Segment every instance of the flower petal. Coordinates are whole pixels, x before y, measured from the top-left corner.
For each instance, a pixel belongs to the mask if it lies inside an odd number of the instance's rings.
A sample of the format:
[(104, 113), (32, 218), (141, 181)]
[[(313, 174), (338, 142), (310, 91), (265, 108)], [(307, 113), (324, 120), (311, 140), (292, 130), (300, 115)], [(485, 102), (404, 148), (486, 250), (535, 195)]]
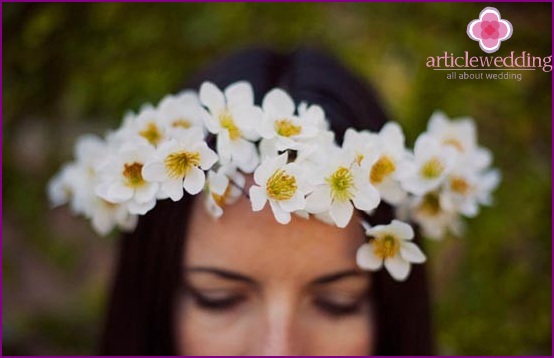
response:
[(145, 180), (152, 182), (158, 182), (163, 181), (167, 179), (167, 171), (164, 164), (158, 161), (153, 161), (145, 164), (142, 169), (142, 175)]
[(231, 155), (234, 161), (238, 163), (249, 163), (256, 154), (256, 146), (251, 142), (245, 139), (241, 138), (240, 139), (231, 141), (230, 144), (231, 151)]
[(407, 193), (402, 188), (399, 182), (391, 178), (387, 178), (379, 185), (377, 187), (383, 200), (390, 204), (396, 205), (406, 198)]
[(401, 258), (398, 254), (393, 257), (384, 260), (384, 265), (394, 279), (398, 281), (404, 281), (407, 277), (409, 273), (411, 268), (410, 263)]
[(161, 190), (167, 195), (172, 199), (170, 200), (176, 201), (180, 200), (183, 196), (184, 195), (183, 188), (183, 180), (181, 179), (171, 179), (173, 180), (168, 180), (163, 182), (161, 186)]
[(240, 81), (232, 84), (227, 87), (224, 92), (228, 107), (233, 108), (239, 106), (249, 105), (253, 105), (254, 101), (254, 96), (252, 87), (249, 82), (244, 81)]
[(402, 242), (400, 249), (400, 253), (403, 259), (409, 262), (416, 263), (422, 263), (426, 261), (426, 257), (416, 244), (409, 242)]
[(391, 224), (389, 226), (393, 231), (396, 237), (397, 237), (402, 240), (412, 240), (414, 236), (414, 232), (412, 227), (408, 224), (398, 220), (392, 220)]
[(202, 142), (197, 149), (200, 155), (200, 166), (203, 170), (207, 170), (213, 166), (218, 160), (219, 159), (218, 155), (214, 151), (209, 148), (205, 142)]
[(223, 209), (220, 207), (218, 205), (215, 201), (212, 195), (207, 195), (205, 199), (205, 207), (208, 212), (212, 217), (217, 218), (221, 217), (223, 214)]
[(217, 152), (219, 156), (220, 163), (224, 165), (229, 163), (231, 158), (231, 154), (230, 149), (231, 143), (228, 131), (224, 130), (218, 134), (216, 144)]
[(264, 98), (262, 103), (262, 107), (264, 111), (272, 114), (278, 116), (288, 116), (293, 115), (295, 108), (294, 102), (286, 92), (281, 89), (275, 88), (266, 94)]
[(157, 183), (146, 183), (141, 187), (136, 189), (135, 192), (135, 200), (139, 203), (146, 203), (156, 198), (156, 194), (159, 188), (159, 184)]
[(353, 197), (353, 202), (356, 208), (360, 210), (368, 211), (373, 209), (377, 207), (380, 201), (380, 196), (378, 190), (373, 186), (367, 183), (359, 188), (354, 198)]
[(115, 203), (121, 203), (131, 199), (134, 193), (134, 189), (127, 186), (120, 182), (116, 182), (109, 186), (108, 190), (104, 199), (110, 202)]
[(272, 200), (269, 201), (269, 202), (274, 215), (277, 221), (278, 222), (282, 224), (287, 224), (291, 221), (291, 216), (290, 212), (288, 212), (282, 209), (278, 203)]
[(224, 95), (213, 83), (209, 82), (205, 82), (201, 85), (199, 94), (201, 103), (210, 109), (211, 114), (217, 116), (225, 107), (225, 99)]
[(304, 209), (306, 201), (305, 197), (301, 193), (297, 191), (291, 198), (287, 200), (281, 201), (279, 203), (282, 209), (289, 212), (293, 212), (295, 211)]
[(220, 172), (216, 173), (212, 171), (210, 171), (208, 175), (208, 177), (209, 187), (211, 192), (217, 195), (223, 196), (229, 184), (229, 178), (224, 174)]
[(361, 246), (357, 251), (356, 256), (356, 262), (359, 267), (364, 270), (369, 270), (373, 271), (377, 270), (382, 267), (383, 263), (382, 259), (375, 255), (372, 243), (366, 243)]
[(145, 214), (152, 209), (153, 209), (156, 203), (156, 199), (153, 200), (146, 203), (139, 203), (133, 200), (129, 201), (127, 205), (130, 213), (133, 214), (143, 215)]
[(306, 199), (306, 203), (305, 210), (311, 213), (321, 213), (326, 211), (330, 208), (332, 200), (330, 187), (326, 185), (322, 185), (314, 190)]
[(198, 193), (203, 189), (205, 182), (205, 175), (203, 171), (197, 167), (190, 168), (185, 177), (183, 184), (184, 189), (190, 194), (194, 195)]
[(92, 225), (95, 231), (102, 236), (106, 236), (113, 228), (115, 225), (110, 211), (101, 209), (102, 210), (95, 210), (95, 211), (92, 217)]
[(251, 141), (257, 141), (260, 137), (259, 133), (262, 120), (262, 112), (260, 108), (252, 106), (242, 107), (234, 109), (232, 113), (234, 119), (236, 124), (241, 130), (242, 136), (247, 139)]
[(329, 213), (335, 222), (338, 227), (343, 228), (347, 226), (353, 214), (353, 210), (354, 208), (350, 201), (346, 201), (334, 200), (331, 205)]
[(263, 188), (254, 185), (250, 187), (249, 194), (250, 199), (253, 212), (254, 211), (258, 211), (262, 210), (265, 205), (267, 200), (267, 196)]

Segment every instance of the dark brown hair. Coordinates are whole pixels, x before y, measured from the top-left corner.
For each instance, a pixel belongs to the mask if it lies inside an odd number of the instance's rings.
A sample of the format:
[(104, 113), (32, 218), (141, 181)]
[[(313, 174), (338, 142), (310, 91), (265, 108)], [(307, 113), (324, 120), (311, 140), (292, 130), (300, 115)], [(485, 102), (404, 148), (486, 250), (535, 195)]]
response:
[[(174, 298), (182, 279), (183, 256), (184, 244), (193, 201), (192, 197), (186, 195), (183, 199), (177, 202), (166, 200), (158, 202), (155, 208), (140, 219), (135, 232), (123, 236), (101, 344), (101, 353), (109, 355), (175, 355), (174, 314)], [(216, 63), (196, 75), (188, 82), (187, 87), (197, 89), (203, 81), (211, 81), (221, 88), (240, 80), (250, 81), (254, 89), (256, 103), (261, 103), (262, 96), (275, 86), (286, 90), (297, 103), (304, 102), (322, 105), (340, 144), (346, 128), (379, 130), (388, 119), (380, 105), (376, 95), (367, 83), (354, 75), (332, 58), (310, 49), (301, 49), (285, 55), (262, 49), (247, 49), (239, 52)], [(380, 355), (429, 355), (433, 353), (428, 289), (424, 265), (414, 265), (407, 281), (399, 283), (393, 280), (385, 270), (373, 273), (374, 288), (371, 299), (376, 313), (377, 342), (376, 353)], [(378, 211), (368, 219), (372, 223), (388, 223), (393, 217), (392, 208), (381, 203)]]

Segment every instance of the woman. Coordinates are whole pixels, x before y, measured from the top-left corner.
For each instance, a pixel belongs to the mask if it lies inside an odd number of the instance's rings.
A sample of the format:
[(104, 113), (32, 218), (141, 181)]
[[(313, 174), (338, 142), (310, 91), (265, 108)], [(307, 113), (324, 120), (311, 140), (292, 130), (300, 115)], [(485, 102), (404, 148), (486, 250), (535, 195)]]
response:
[[(397, 283), (384, 271), (368, 274), (355, 268), (355, 250), (365, 240), (357, 220), (352, 220), (347, 228), (341, 229), (313, 220), (293, 219), (289, 225), (278, 225), (267, 207), (261, 212), (253, 212), (246, 197), (226, 208), (223, 217), (215, 221), (202, 209), (201, 199), (186, 195), (181, 201), (160, 200), (154, 209), (141, 217), (134, 232), (123, 237), (101, 348), (102, 354), (157, 355), (173, 354), (188, 355), (366, 355), (432, 355), (429, 301), (424, 266), (416, 265), (406, 282)], [(271, 88), (280, 87), (287, 91), (297, 104), (304, 101), (322, 106), (339, 143), (347, 128), (379, 130), (387, 119), (375, 95), (367, 85), (331, 58), (310, 50), (299, 50), (287, 56), (257, 49), (243, 51), (224, 59), (197, 75), (186, 87), (198, 88), (203, 81), (210, 81), (221, 88), (240, 80), (251, 82), (257, 104)], [(384, 204), (367, 220), (374, 224), (391, 222), (392, 210)]]

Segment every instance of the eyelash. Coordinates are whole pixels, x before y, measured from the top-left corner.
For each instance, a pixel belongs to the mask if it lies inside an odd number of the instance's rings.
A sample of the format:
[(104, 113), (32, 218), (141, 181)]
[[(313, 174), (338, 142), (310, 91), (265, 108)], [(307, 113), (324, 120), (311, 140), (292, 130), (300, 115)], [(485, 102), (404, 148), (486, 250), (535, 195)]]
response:
[[(199, 294), (195, 293), (193, 295), (195, 303), (201, 308), (206, 310), (220, 312), (228, 311), (234, 308), (246, 299), (242, 296), (237, 296), (221, 299), (210, 299)], [(337, 318), (354, 315), (360, 312), (361, 308), (361, 302), (356, 302), (353, 304), (338, 304), (316, 299), (313, 303), (322, 312), (332, 317)]]
[(219, 299), (210, 299), (199, 294), (193, 293), (194, 301), (200, 308), (212, 311), (223, 311), (230, 310), (239, 304), (244, 300), (244, 296), (235, 296), (227, 298)]
[(361, 301), (356, 302), (352, 304), (337, 304), (322, 300), (315, 299), (314, 303), (319, 310), (328, 315), (334, 318), (337, 318), (354, 315), (360, 312), (362, 304)]

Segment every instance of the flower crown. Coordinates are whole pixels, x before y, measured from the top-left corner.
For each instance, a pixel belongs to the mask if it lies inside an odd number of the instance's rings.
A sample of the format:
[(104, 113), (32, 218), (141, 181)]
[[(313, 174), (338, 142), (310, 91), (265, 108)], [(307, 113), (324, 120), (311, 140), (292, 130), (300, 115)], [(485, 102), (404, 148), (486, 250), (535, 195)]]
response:
[[(451, 121), (442, 112), (435, 112), (430, 119), (427, 130), (418, 137), (413, 151), (407, 150), (401, 127), (395, 122), (388, 122), (377, 134), (366, 130), (346, 129), (342, 146), (337, 144), (321, 106), (301, 102), (298, 107), (284, 90), (276, 88), (266, 94), (260, 107), (255, 104), (252, 86), (242, 81), (229, 85), (223, 92), (208, 81), (201, 85), (199, 93), (190, 90), (163, 98), (157, 106), (144, 105), (138, 113), (127, 113), (121, 127), (102, 138), (88, 134), (79, 138), (75, 148), (76, 160), (64, 166), (48, 185), (48, 193), (53, 206), (69, 203), (72, 211), (91, 219), (93, 228), (101, 235), (106, 235), (115, 227), (127, 231), (136, 228), (138, 216), (146, 214), (162, 199), (181, 200), (185, 192), (193, 195), (205, 192), (205, 208), (214, 218), (220, 217), (226, 205), (232, 204), (245, 192), (249, 198), (253, 211), (260, 211), (269, 203), (276, 220), (283, 225), (289, 223), (292, 214), (307, 218), (311, 216), (342, 228), (346, 227), (353, 216), (354, 208), (370, 214), (383, 201), (395, 207), (398, 220), (417, 222), (425, 236), (438, 239), (448, 231), (459, 234), (461, 229), (461, 216), (472, 217), (478, 213), (480, 204), (491, 204), (490, 192), (500, 183), (499, 171), (490, 168), (492, 156), (488, 150), (477, 145), (474, 122), (470, 117)], [(361, 269), (376, 270), (384, 265), (395, 279), (402, 280), (408, 276), (411, 263), (422, 263), (427, 258), (412, 241), (414, 233), (410, 224), (394, 219), (390, 224), (371, 227), (362, 221), (366, 236), (373, 238), (357, 250), (357, 263)], [(247, 190), (245, 174), (253, 173), (254, 184)], [(207, 144), (215, 139), (215, 152)]]

